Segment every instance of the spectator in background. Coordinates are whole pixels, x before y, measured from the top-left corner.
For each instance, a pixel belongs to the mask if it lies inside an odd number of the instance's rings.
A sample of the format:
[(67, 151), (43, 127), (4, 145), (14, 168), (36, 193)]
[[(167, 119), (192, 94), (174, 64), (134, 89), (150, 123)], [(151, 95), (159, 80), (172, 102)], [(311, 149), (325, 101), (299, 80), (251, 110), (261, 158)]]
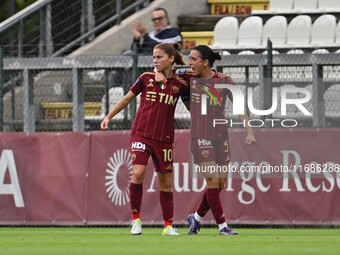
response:
[(134, 22), (132, 26), (132, 31), (134, 36), (132, 45), (130, 50), (133, 50), (133, 44), (136, 43), (138, 50), (139, 54), (152, 55), (153, 53), (153, 49), (157, 44), (162, 43), (172, 43), (176, 42), (182, 44), (182, 37), (179, 30), (170, 26), (170, 24), (167, 11), (163, 8), (156, 8), (152, 13), (151, 21), (153, 22), (154, 27), (154, 31), (146, 33), (146, 27), (142, 22), (138, 21)]

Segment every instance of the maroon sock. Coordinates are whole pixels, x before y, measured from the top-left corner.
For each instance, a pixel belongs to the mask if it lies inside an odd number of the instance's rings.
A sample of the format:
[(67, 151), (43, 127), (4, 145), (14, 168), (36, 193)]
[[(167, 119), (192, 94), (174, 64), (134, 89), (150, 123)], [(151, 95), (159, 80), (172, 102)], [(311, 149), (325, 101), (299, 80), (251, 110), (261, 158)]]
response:
[(221, 223), (225, 222), (225, 217), (222, 206), (219, 194), (220, 192), (218, 188), (214, 188), (210, 189), (208, 187), (206, 198), (211, 209), (217, 224), (221, 224)]
[(143, 190), (143, 184), (135, 184), (131, 182), (130, 185), (130, 201), (132, 217), (132, 220), (136, 220), (135, 219), (140, 217), (140, 210), (142, 198)]
[[(209, 202), (208, 204), (207, 197), (207, 189), (206, 189), (203, 195), (199, 206), (196, 211), (197, 212), (199, 216), (204, 217), (210, 209)], [(222, 190), (224, 189), (219, 189), (219, 194)]]
[(163, 215), (163, 219), (165, 222), (165, 224), (170, 225), (170, 221), (172, 224), (173, 220), (174, 209), (173, 198), (173, 192), (168, 192), (160, 191), (160, 202), (162, 210)]
[(210, 209), (209, 202), (208, 204), (207, 197), (207, 189), (206, 189), (203, 195), (200, 203), (199, 206), (196, 211), (197, 212), (199, 216), (204, 217), (206, 214)]

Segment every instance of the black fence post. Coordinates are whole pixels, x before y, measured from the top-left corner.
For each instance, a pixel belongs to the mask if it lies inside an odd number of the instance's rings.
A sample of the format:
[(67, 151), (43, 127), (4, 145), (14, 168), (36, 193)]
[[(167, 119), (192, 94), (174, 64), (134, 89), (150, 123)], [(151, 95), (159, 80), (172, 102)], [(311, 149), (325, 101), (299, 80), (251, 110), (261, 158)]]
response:
[[(137, 45), (138, 44), (134, 43), (133, 48), (133, 53), (134, 51), (133, 57), (132, 74), (132, 79), (134, 83), (137, 79), (139, 75), (138, 70), (138, 50)], [(130, 106), (130, 120), (133, 121), (134, 117), (135, 119), (136, 111), (136, 97), (135, 99), (131, 101)]]
[[(265, 72), (264, 83), (264, 109), (270, 109), (273, 103), (272, 100), (273, 93), (272, 91), (273, 87), (272, 80), (272, 69), (273, 65), (272, 54), (272, 43), (268, 37), (267, 44), (267, 63)], [(265, 119), (272, 119), (272, 114), (265, 116)], [(266, 127), (270, 126), (270, 122), (266, 122)]]

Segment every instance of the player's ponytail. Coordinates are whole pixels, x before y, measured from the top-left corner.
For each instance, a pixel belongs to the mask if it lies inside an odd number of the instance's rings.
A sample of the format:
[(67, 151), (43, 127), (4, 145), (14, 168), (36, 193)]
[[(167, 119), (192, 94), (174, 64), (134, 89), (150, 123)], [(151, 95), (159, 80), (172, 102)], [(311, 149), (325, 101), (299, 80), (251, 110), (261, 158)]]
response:
[(220, 60), (222, 59), (221, 54), (221, 52), (217, 51), (213, 51), (211, 48), (206, 45), (199, 45), (195, 47), (194, 46), (193, 50), (199, 51), (201, 56), (202, 61), (203, 60), (208, 59), (209, 63), (209, 66), (212, 67), (214, 63), (215, 60)]
[(186, 65), (186, 62), (184, 60), (182, 55), (179, 51), (181, 50), (181, 45), (180, 47), (179, 43), (175, 42), (176, 43), (172, 43), (172, 45), (176, 51), (175, 56), (174, 63), (178, 64), (179, 65)]
[(176, 63), (177, 64), (181, 65), (185, 65), (186, 63), (183, 58), (182, 54), (179, 52), (181, 48), (181, 46), (177, 43), (162, 43), (155, 46), (155, 50), (156, 48), (160, 49), (166, 53), (169, 57), (174, 56), (174, 61), (172, 64)]

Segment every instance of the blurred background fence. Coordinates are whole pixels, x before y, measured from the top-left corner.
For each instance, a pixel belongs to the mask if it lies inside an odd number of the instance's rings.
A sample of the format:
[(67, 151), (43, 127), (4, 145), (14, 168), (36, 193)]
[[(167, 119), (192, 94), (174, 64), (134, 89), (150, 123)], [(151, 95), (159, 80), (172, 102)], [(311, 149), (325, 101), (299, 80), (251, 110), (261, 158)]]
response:
[(17, 57), (33, 57), (64, 56), (72, 52), (80, 46), (92, 41), (95, 37), (115, 25), (118, 25), (125, 18), (141, 9), (149, 4), (153, 0), (53, 0), (38, 0), (23, 10), (12, 16), (0, 24), (0, 44), (3, 50), (4, 56)]
[[(3, 131), (71, 131), (98, 130), (100, 123), (115, 103), (127, 93), (130, 87), (142, 72), (153, 70), (153, 56), (80, 56), (60, 58), (3, 58)], [(253, 93), (252, 98), (255, 109), (269, 109), (272, 103), (272, 88), (278, 88), (278, 106), (274, 114), (265, 118), (282, 119), (297, 119), (299, 127), (340, 127), (340, 79), (339, 75), (340, 67), (340, 54), (287, 54), (273, 55), (272, 60), (268, 60), (268, 56), (262, 53), (254, 55), (226, 55), (214, 68), (230, 75), (234, 80), (237, 86), (242, 89), (246, 98), (248, 97), (248, 88), (252, 88)], [(287, 116), (280, 115), (280, 88), (292, 86), (303, 87), (310, 91), (312, 96), (311, 100), (304, 105), (313, 115), (307, 117), (295, 106), (287, 106)], [(139, 96), (136, 102), (132, 103), (111, 121), (111, 129), (130, 129), (136, 110), (139, 104)], [(175, 128), (190, 128), (190, 115), (185, 108), (183, 103), (179, 100), (175, 116)], [(228, 104), (226, 118), (238, 118), (231, 115), (232, 105)], [(304, 95), (295, 94), (286, 96), (290, 98), (298, 98)], [(250, 118), (263, 119), (264, 117), (255, 116), (250, 112)]]

